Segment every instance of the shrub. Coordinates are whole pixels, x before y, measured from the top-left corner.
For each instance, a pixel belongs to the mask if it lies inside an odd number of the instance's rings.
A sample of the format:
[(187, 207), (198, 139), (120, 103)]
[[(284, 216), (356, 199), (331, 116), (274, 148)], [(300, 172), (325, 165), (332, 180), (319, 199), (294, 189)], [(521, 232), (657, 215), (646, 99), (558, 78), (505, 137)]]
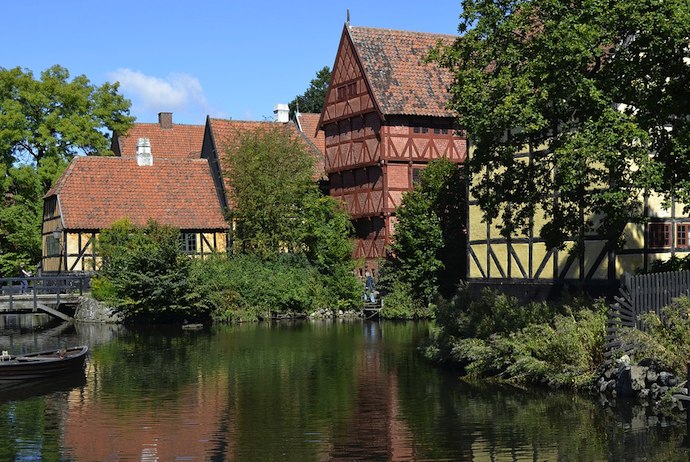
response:
[(96, 293), (112, 306), (128, 321), (161, 322), (176, 322), (202, 320), (210, 316), (202, 296), (190, 279), (192, 260), (181, 251), (179, 230), (152, 222), (142, 229), (126, 221), (121, 221), (101, 233), (99, 242), (103, 265), (98, 280)]
[[(284, 254), (268, 259), (263, 259), (255, 255), (239, 255), (231, 257), (217, 257), (195, 263), (194, 278), (203, 293), (208, 294), (207, 300), (216, 320), (225, 321), (264, 319), (272, 313), (289, 314), (306, 314), (321, 308), (335, 309), (356, 305), (359, 292), (355, 289), (356, 281), (351, 283), (352, 290), (347, 290), (348, 283), (343, 281), (336, 282), (321, 274), (317, 270), (303, 255)], [(351, 272), (337, 277), (355, 279)]]
[(382, 297), (382, 308), (379, 314), (381, 318), (388, 319), (409, 319), (428, 318), (433, 315), (433, 310), (426, 303), (415, 296), (409, 286), (401, 282), (396, 280), (391, 285), (388, 293)]
[(557, 387), (582, 388), (592, 383), (599, 365), (603, 360), (607, 305), (603, 300), (596, 301), (592, 310), (582, 306), (583, 301), (559, 306), (545, 303), (532, 303), (522, 307), (515, 298), (484, 290), (477, 299), (470, 297), (467, 291), (461, 291), (451, 302), (440, 304), (437, 310), (437, 329), (434, 336), (434, 344), (425, 350), (431, 359), (447, 361), (462, 367), (469, 378), (488, 378), (518, 384), (536, 383)]
[(631, 357), (638, 362), (643, 359), (652, 358), (663, 367), (673, 371), (677, 375), (686, 375), (687, 364), (690, 360), (690, 297), (681, 297), (674, 300), (671, 305), (663, 309), (661, 316), (653, 312), (645, 314), (642, 318), (645, 330), (629, 329), (622, 332), (620, 337), (625, 349), (631, 349)]

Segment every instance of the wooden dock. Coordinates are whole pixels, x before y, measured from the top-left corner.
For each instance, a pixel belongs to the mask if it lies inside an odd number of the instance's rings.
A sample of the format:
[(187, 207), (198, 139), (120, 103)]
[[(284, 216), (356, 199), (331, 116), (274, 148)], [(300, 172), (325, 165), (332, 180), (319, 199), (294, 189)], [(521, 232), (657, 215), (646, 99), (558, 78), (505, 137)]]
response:
[(383, 304), (380, 298), (377, 302), (373, 303), (367, 302), (364, 304), (363, 311), (364, 318), (367, 319), (378, 318), (383, 307)]

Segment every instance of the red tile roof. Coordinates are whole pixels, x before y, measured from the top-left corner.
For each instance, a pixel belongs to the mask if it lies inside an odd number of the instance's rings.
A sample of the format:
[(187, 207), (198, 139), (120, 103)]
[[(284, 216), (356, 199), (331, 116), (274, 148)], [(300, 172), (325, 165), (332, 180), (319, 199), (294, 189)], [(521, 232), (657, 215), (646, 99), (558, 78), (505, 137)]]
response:
[(188, 159), (193, 158), (199, 158), (204, 134), (204, 125), (193, 125), (175, 124), (170, 128), (162, 128), (159, 123), (138, 123), (133, 125), (126, 135), (114, 135), (112, 149), (115, 154), (124, 157), (136, 157), (136, 146), (139, 138), (149, 138), (151, 145), (151, 151), (154, 158)]
[(374, 96), (383, 114), (399, 114), (444, 117), (453, 117), (454, 113), (445, 107), (450, 97), (448, 89), (452, 82), (452, 77), (449, 71), (434, 64), (424, 62), (429, 50), (440, 42), (446, 45), (450, 44), (458, 37), (449, 35), (359, 27), (349, 27), (348, 31), (364, 70), (366, 77)]
[[(218, 153), (223, 152), (223, 146), (239, 132), (249, 131), (253, 131), (263, 127), (275, 126), (278, 122), (264, 121), (238, 121), (234, 120), (209, 118), (211, 129)], [(307, 133), (300, 133), (298, 128), (294, 123), (290, 122), (285, 125), (304, 142), (304, 146), (309, 150), (314, 153), (316, 160), (314, 179), (319, 179), (325, 176), (324, 164), (325, 142), (324, 138), (324, 147), (321, 151), (313, 141), (315, 138)], [(224, 177), (226, 191), (228, 191), (229, 185)], [(320, 115), (316, 114), (317, 122)], [(221, 167), (224, 167), (223, 162), (221, 162)]]
[(321, 153), (325, 153), (325, 135), (323, 130), (317, 130), (318, 124), (320, 117), (320, 113), (299, 113), (299, 121), (302, 132), (316, 147)]
[(317, 162), (315, 166), (316, 171), (324, 179), (328, 178), (325, 172), (325, 154), (326, 150), (325, 133), (323, 130), (318, 129), (318, 125), (321, 115), (316, 113), (299, 113), (299, 126), (301, 129), (302, 134), (315, 148), (319, 155)]
[(137, 225), (144, 225), (150, 219), (185, 230), (215, 230), (228, 228), (216, 192), (207, 159), (177, 160), (156, 158), (154, 153), (153, 166), (138, 166), (135, 158), (111, 157), (75, 157), (54, 187), (44, 197), (57, 195), (62, 215), (63, 224), (66, 229), (105, 229), (117, 220), (125, 217)]

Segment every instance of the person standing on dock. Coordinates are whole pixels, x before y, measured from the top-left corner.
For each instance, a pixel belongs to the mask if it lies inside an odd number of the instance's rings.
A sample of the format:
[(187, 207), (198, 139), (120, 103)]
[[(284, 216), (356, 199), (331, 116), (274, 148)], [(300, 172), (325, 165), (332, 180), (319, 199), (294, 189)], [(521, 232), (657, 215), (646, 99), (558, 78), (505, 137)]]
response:
[(373, 304), (375, 303), (375, 283), (373, 278), (370, 272), (366, 270), (365, 277), (366, 275), (365, 290), (365, 298), (368, 296), (369, 301)]
[(20, 266), (19, 274), (20, 280), (20, 293), (23, 294), (28, 290), (28, 278), (32, 276), (31, 272), (25, 269), (25, 265), (22, 263)]

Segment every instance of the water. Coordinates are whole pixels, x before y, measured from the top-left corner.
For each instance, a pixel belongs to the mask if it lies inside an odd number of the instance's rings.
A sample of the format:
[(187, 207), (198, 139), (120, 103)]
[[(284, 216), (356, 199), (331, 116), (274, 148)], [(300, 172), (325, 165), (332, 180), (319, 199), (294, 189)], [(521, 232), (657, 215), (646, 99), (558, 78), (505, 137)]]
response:
[(684, 422), (649, 417), (642, 407), (605, 408), (588, 397), (461, 384), (454, 375), (429, 367), (414, 350), (429, 331), (426, 323), (306, 322), (220, 326), (200, 331), (151, 328), (136, 330), (103, 325), (50, 326), (37, 331), (12, 322), (0, 326), (0, 347), (15, 352), (85, 343), (92, 347), (85, 374), (53, 380), (30, 387), (0, 390), (0, 461), (358, 461), (507, 461), (690, 460), (683, 442), (687, 432)]

